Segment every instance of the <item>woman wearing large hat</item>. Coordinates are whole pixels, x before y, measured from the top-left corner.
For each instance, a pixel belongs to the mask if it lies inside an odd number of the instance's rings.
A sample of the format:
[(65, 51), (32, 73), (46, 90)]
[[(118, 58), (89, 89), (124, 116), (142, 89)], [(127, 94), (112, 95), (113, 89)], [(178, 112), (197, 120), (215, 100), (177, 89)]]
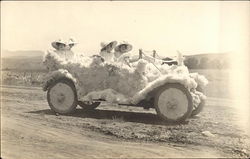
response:
[(101, 44), (101, 48), (102, 47), (100, 51), (100, 55), (106, 60), (104, 61), (114, 61), (114, 54), (113, 50), (117, 44), (117, 41), (111, 41), (113, 42), (106, 43), (102, 42)]
[(52, 47), (56, 49), (57, 50), (64, 50), (66, 46), (65, 42), (60, 39), (56, 40), (51, 43)]
[(71, 48), (77, 44), (71, 37), (68, 42), (62, 41), (64, 40), (59, 39), (51, 43), (52, 47), (55, 48), (55, 52), (61, 57), (67, 59), (73, 58), (74, 56), (73, 50), (72, 52)]
[(70, 49), (78, 43), (72, 38), (70, 38), (68, 42), (69, 49), (72, 50)]
[(133, 48), (131, 44), (128, 43), (123, 41), (124, 42), (122, 42), (118, 45), (116, 46), (114, 50), (115, 50), (114, 54), (115, 58), (115, 61), (127, 64), (129, 67), (130, 65), (130, 52), (132, 49)]
[(126, 53), (127, 53), (132, 50), (133, 46), (132, 48), (132, 45), (126, 42), (121, 42), (120, 44), (115, 47), (115, 53), (114, 54), (116, 58), (118, 58), (122, 55)]

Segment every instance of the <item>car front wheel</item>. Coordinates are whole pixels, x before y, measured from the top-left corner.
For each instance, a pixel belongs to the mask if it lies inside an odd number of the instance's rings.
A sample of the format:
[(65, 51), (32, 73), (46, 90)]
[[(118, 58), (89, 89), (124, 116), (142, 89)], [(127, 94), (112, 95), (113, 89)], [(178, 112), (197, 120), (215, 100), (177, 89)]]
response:
[(192, 111), (192, 97), (190, 93), (183, 85), (179, 84), (167, 84), (159, 89), (155, 97), (154, 103), (156, 111), (159, 117), (164, 120), (171, 122), (179, 122), (184, 121), (191, 115)]

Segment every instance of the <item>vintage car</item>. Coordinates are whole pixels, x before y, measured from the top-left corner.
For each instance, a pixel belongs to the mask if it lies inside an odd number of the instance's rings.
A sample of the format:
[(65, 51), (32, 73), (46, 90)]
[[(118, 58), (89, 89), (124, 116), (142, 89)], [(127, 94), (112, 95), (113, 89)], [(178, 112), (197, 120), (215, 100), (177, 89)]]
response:
[(149, 58), (142, 58), (130, 64), (129, 66), (123, 63), (115, 62), (107, 62), (101, 57), (97, 55), (89, 57), (80, 55), (72, 59), (64, 59), (60, 57), (52, 51), (48, 51), (44, 57), (44, 65), (48, 68), (49, 72), (45, 78), (42, 90), (47, 91), (47, 100), (50, 107), (54, 112), (61, 114), (66, 114), (73, 113), (78, 105), (87, 111), (87, 110), (94, 109), (104, 101), (111, 103), (115, 103), (119, 105), (134, 106), (142, 107), (146, 109), (154, 108), (161, 119), (170, 122), (181, 122), (192, 116), (196, 115), (200, 113), (205, 104), (205, 97), (201, 90), (205, 87), (208, 82), (205, 77), (196, 73), (189, 73), (189, 72), (186, 66), (180, 63), (177, 65), (162, 65), (162, 62), (158, 62), (154, 60), (149, 60)]

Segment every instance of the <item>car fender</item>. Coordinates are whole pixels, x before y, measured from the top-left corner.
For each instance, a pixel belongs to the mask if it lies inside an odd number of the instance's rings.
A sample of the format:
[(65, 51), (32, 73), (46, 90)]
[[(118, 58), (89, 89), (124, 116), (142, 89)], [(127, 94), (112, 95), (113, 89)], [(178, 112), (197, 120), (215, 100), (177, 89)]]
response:
[(203, 90), (206, 86), (208, 83), (208, 81), (204, 75), (201, 75), (197, 73), (190, 73), (189, 76), (194, 79), (197, 84), (197, 88), (201, 89), (198, 91), (203, 92), (200, 90)]
[(167, 85), (169, 83), (175, 83), (183, 85), (189, 91), (197, 87), (197, 84), (195, 80), (187, 75), (184, 75), (174, 74), (172, 75), (164, 75), (161, 77), (155, 80), (150, 83), (143, 89), (137, 93), (136, 93), (132, 99), (132, 103), (135, 104), (136, 104), (145, 99), (151, 98), (154, 97), (155, 93), (163, 86)]
[(62, 78), (70, 80), (76, 85), (77, 79), (76, 81), (76, 77), (75, 79), (72, 74), (67, 71), (69, 70), (63, 69), (58, 69), (60, 70), (53, 71), (48, 73), (45, 77), (44, 82), (42, 87), (44, 91), (47, 91), (50, 85), (57, 80), (62, 79)]

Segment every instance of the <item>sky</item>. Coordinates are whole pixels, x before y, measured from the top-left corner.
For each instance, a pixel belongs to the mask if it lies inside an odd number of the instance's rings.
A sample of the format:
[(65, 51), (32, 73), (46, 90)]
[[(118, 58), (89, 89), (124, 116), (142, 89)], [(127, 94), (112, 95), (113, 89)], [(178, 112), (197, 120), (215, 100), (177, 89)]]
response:
[(155, 2), (151, 1), (103, 1), (99, 2), (81, 1), (23, 1), (19, 2), (11, 1), (1, 2), (1, 50), (44, 50), (51, 49), (51, 42), (57, 39), (61, 38), (66, 40), (72, 36), (78, 43), (74, 50), (88, 55), (98, 53), (100, 49), (100, 43), (115, 40), (121, 41), (123, 40), (127, 41), (133, 45), (133, 52), (138, 54), (138, 49), (151, 50), (156, 50), (159, 55), (175, 55), (177, 49), (185, 54), (229, 52), (249, 52), (250, 15), (249, 2), (226, 2), (220, 1), (212, 2), (200, 1), (173, 1), (169, 2), (159, 1)]

